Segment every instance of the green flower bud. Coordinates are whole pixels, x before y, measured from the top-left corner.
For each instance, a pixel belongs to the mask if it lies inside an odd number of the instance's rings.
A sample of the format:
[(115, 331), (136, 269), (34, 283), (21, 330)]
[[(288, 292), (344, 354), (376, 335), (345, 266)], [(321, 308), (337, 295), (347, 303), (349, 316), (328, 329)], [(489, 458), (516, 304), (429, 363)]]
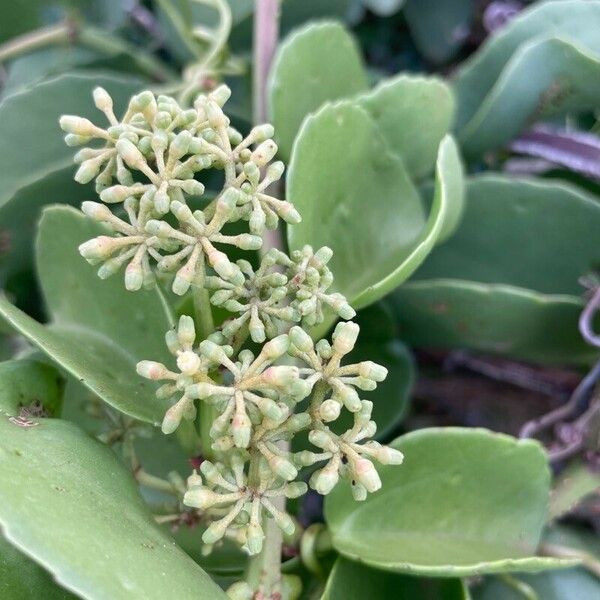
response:
[(362, 377), (373, 380), (377, 382), (383, 382), (387, 376), (388, 372), (386, 368), (371, 361), (364, 361), (359, 364), (359, 375)]
[(303, 496), (308, 491), (308, 487), (306, 483), (298, 481), (286, 484), (285, 489), (285, 496), (290, 499), (297, 498)]
[(314, 344), (312, 339), (309, 334), (305, 332), (300, 326), (295, 326), (290, 329), (289, 333), (289, 337), (291, 342), (296, 348), (302, 352), (310, 352), (314, 348)]
[(265, 141), (273, 137), (275, 133), (274, 127), (270, 124), (264, 124), (253, 127), (250, 133), (250, 137), (258, 143)]
[(167, 378), (169, 373), (168, 369), (162, 364), (158, 362), (146, 360), (144, 360), (137, 363), (136, 370), (139, 375), (150, 380), (159, 380)]
[(125, 286), (128, 291), (138, 291), (142, 287), (144, 276), (142, 268), (140, 264), (135, 262), (130, 262), (125, 271)]
[(330, 493), (338, 482), (339, 480), (339, 475), (336, 469), (329, 468), (325, 467), (312, 476), (310, 482), (312, 487), (321, 495), (326, 495)]
[(180, 342), (184, 346), (190, 346), (194, 343), (196, 334), (195, 331), (195, 326), (193, 318), (187, 315), (182, 315), (179, 320), (178, 325), (177, 332), (177, 336)]
[(323, 402), (319, 408), (319, 415), (322, 420), (326, 422), (330, 422), (335, 420), (339, 417), (341, 409), (340, 403), (332, 399), (328, 399)]
[(351, 464), (351, 471), (355, 479), (365, 487), (367, 491), (372, 493), (381, 488), (381, 481), (379, 475), (372, 462), (364, 458), (356, 458)]
[(289, 345), (289, 338), (287, 334), (282, 334), (271, 340), (264, 345), (262, 349), (261, 354), (270, 360), (277, 359), (287, 352)]
[(265, 537), (263, 530), (259, 523), (250, 522), (247, 528), (246, 537), (246, 544), (248, 551), (249, 555), (255, 555), (260, 553), (262, 549), (264, 537)]
[(333, 346), (334, 352), (335, 352), (341, 355), (346, 355), (354, 348), (360, 329), (358, 325), (352, 322), (340, 322), (336, 327), (332, 336)]
[(126, 164), (132, 168), (140, 170), (146, 164), (146, 160), (143, 155), (136, 146), (136, 145), (127, 139), (121, 138), (116, 144), (117, 151)]
[(64, 115), (59, 118), (59, 123), (62, 130), (68, 133), (80, 136), (89, 137), (97, 136), (100, 132), (101, 136), (104, 132), (90, 121), (88, 119), (71, 115)]
[(253, 600), (254, 596), (254, 592), (250, 586), (244, 581), (240, 581), (233, 584), (227, 588), (226, 593), (227, 597), (231, 600)]

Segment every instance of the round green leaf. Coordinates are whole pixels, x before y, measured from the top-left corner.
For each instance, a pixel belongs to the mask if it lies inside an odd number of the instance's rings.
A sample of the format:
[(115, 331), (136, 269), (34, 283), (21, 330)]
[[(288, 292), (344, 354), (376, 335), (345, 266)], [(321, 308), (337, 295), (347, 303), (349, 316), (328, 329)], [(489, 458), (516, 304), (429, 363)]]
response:
[(405, 463), (400, 466), (382, 466), (380, 472), (383, 488), (359, 504), (354, 501), (348, 483), (340, 484), (325, 500), (325, 517), (331, 532), (334, 547), (343, 555), (376, 568), (410, 574), (441, 576), (464, 576), (482, 573), (510, 571), (536, 571), (573, 564), (568, 561), (533, 556), (538, 545), (547, 507), (550, 477), (546, 453), (536, 441), (520, 440), (480, 429), (436, 428), (416, 431), (399, 438), (391, 445), (405, 453)]
[(411, 275), (424, 259), (442, 232), (446, 221), (454, 210), (462, 204), (462, 171), (455, 144), (450, 137), (445, 137), (440, 146), (436, 171), (436, 192), (429, 220), (425, 222), (421, 202), (400, 158), (386, 150), (386, 144), (376, 124), (366, 111), (355, 103), (346, 101), (324, 107), (305, 121), (297, 139), (288, 178), (288, 196), (302, 215), (302, 223), (288, 229), (288, 242), (292, 251), (309, 244), (316, 248), (327, 245), (335, 252), (330, 264), (336, 278), (335, 288), (345, 295), (356, 309), (364, 307), (382, 297)]
[(528, 10), (524, 11), (489, 39), (458, 72), (455, 83), (458, 105), (457, 126), (465, 153), (474, 156), (508, 141), (532, 120), (569, 110), (595, 108), (600, 90), (600, 42), (597, 33), (600, 23), (600, 1), (565, 0), (535, 4)]
[(31, 360), (11, 360), (0, 363), (0, 414), (14, 416), (18, 416), (23, 408), (32, 408), (33, 404), (41, 404), (53, 417), (60, 413), (64, 385), (62, 379), (54, 368), (48, 365)]
[(155, 386), (135, 373), (135, 364), (142, 359), (166, 361), (170, 359), (164, 343), (164, 334), (173, 325), (157, 288), (133, 293), (127, 291), (120, 276), (104, 281), (99, 279), (94, 268), (87, 264), (78, 253), (78, 245), (102, 232), (102, 228), (72, 208), (56, 206), (46, 209), (41, 221), (37, 246), (37, 261), (42, 289), (52, 321), (50, 326), (41, 325), (14, 307), (4, 298), (0, 298), (0, 312), (14, 328), (36, 345), (61, 366), (116, 409), (144, 421), (156, 424), (161, 421), (166, 407), (164, 401), (159, 401), (154, 394)]
[(274, 126), (280, 154), (285, 161), (289, 161), (294, 140), (305, 117), (329, 101), (345, 98), (367, 89), (367, 78), (356, 43), (344, 27), (336, 22), (325, 21), (320, 23), (314, 23), (294, 32), (281, 44), (274, 60), (269, 82), (269, 102), (270, 118)]
[(174, 597), (179, 599), (225, 598), (224, 594), (196, 564), (154, 522), (139, 494), (134, 481), (110, 449), (93, 440), (72, 424), (59, 420), (41, 419), (36, 427), (23, 428), (13, 424), (5, 418), (0, 418), (0, 524), (9, 541), (51, 572), (61, 585), (89, 600)]
[(443, 137), (450, 130), (454, 109), (454, 102), (452, 93), (447, 85), (437, 78), (401, 74), (396, 77), (385, 80), (372, 91), (355, 97), (356, 102), (368, 111), (388, 143), (389, 148), (402, 158), (407, 170), (412, 177), (418, 178), (430, 173), (435, 163), (439, 145)]
[(486, 283), (511, 285), (549, 294), (566, 294), (579, 295), (582, 290), (579, 277), (592, 270), (600, 258), (597, 240), (600, 229), (600, 203), (594, 198), (569, 185), (558, 182), (515, 179), (497, 175), (484, 175), (468, 180), (466, 205), (460, 227), (448, 242), (436, 248), (419, 270), (416, 279), (452, 278)]
[(49, 573), (13, 546), (0, 534), (0, 597), (9, 600), (34, 600), (42, 598), (46, 600), (74, 600), (77, 596), (58, 586)]
[(527, 360), (573, 364), (589, 364), (598, 354), (597, 350), (585, 343), (578, 330), (578, 319), (584, 304), (579, 298), (561, 295), (547, 295), (507, 285), (484, 284), (454, 279), (432, 279), (425, 281), (409, 282), (393, 292), (392, 301), (398, 321), (401, 339), (416, 347), (448, 349), (461, 348), (506, 355)]
[(373, 569), (367, 566), (342, 558), (338, 558), (329, 576), (322, 600), (390, 600), (394, 598), (404, 598), (412, 600), (469, 600), (469, 595), (465, 584), (460, 579), (431, 579), (420, 577), (414, 577)]

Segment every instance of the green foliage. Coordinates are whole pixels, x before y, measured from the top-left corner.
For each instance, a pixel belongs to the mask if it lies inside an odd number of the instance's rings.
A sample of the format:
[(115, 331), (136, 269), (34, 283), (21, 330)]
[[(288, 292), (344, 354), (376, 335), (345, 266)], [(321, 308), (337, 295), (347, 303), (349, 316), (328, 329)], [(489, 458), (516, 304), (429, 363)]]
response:
[[(544, 440), (553, 451), (573, 438), (567, 465), (540, 444), (476, 428), (436, 427), (439, 423), (479, 424), (510, 431), (539, 410), (525, 403), (501, 425), (460, 397), (466, 377), (450, 375), (443, 407), (434, 405), (426, 384), (455, 349), (496, 354), (537, 364), (586, 367), (598, 359), (598, 350), (581, 338), (579, 319), (587, 302), (581, 283), (594, 289), (600, 226), (600, 189), (582, 166), (597, 163), (600, 0), (529, 1), (514, 19), (515, 6), (466, 0), (281, 0), (279, 16), (261, 15), (252, 0), (161, 0), (127, 3), (116, 0), (16, 0), (0, 20), (0, 288), (0, 576), (2, 600), (138, 599), (155, 597), (306, 600), (315, 599), (513, 600), (525, 596), (547, 600), (586, 600), (600, 595), (598, 545), (587, 529), (564, 524), (571, 514), (590, 515), (590, 497), (600, 482), (589, 463), (598, 432), (595, 402), (578, 421), (557, 423)], [(539, 148), (512, 142), (530, 127), (545, 126), (544, 162)], [(274, 50), (266, 90), (255, 76)], [(563, 377), (540, 367), (535, 387)], [(578, 174), (552, 164), (554, 151)], [(252, 122), (264, 110), (275, 127)], [(511, 176), (512, 171), (546, 173), (529, 179)], [(325, 494), (324, 514), (315, 495)]]
[(594, 109), (598, 104), (600, 65), (600, 43), (596, 34), (600, 23), (600, 3), (596, 1), (574, 0), (562, 0), (555, 2), (537, 3), (517, 17), (484, 44), (457, 73), (454, 88), (457, 98), (458, 111), (456, 124), (462, 148), (467, 156), (475, 157), (508, 141), (532, 121), (567, 112)]
[(72, 209), (65, 207), (51, 207), (45, 211), (40, 227), (37, 248), (37, 266), (48, 310), (53, 320), (50, 325), (41, 325), (14, 307), (5, 299), (0, 299), (0, 312), (9, 323), (60, 365), (112, 406), (143, 421), (157, 423), (161, 420), (165, 404), (154, 397), (154, 385), (131, 376), (137, 361), (144, 356), (159, 359), (165, 357), (163, 332), (170, 327), (171, 321), (158, 290), (145, 291), (135, 296), (123, 289), (122, 283), (116, 280), (100, 281), (93, 268), (82, 261), (77, 250), (78, 244), (103, 230)]
[(327, 101), (342, 99), (367, 89), (367, 79), (356, 44), (352, 38), (340, 24), (333, 22), (324, 22), (317, 24), (311, 24), (304, 28), (291, 34), (280, 48), (274, 63), (270, 83), (270, 117), (276, 129), (279, 150), (284, 160), (289, 161), (294, 140), (306, 115), (316, 110)]
[(125, 598), (175, 594), (179, 598), (197, 598), (198, 594), (217, 599), (224, 596), (216, 585), (153, 521), (131, 478), (112, 451), (89, 437), (72, 424), (54, 419), (40, 419), (35, 427), (20, 427), (2, 418), (0, 422), (0, 476), (3, 481), (11, 481), (10, 486), (0, 486), (0, 523), (7, 538), (17, 547), (48, 569), (61, 585), (87, 598)]
[(384, 467), (381, 474), (384, 490), (356, 507), (347, 486), (338, 488), (326, 499), (325, 514), (335, 548), (346, 557), (380, 569), (415, 575), (458, 576), (511, 571), (538, 571), (548, 568), (569, 566), (570, 562), (534, 556), (540, 537), (546, 511), (550, 479), (545, 453), (539, 444), (475, 429), (446, 428), (421, 430), (399, 438), (391, 445), (411, 457), (402, 468)]
[(59, 416), (61, 409), (62, 401), (63, 383), (57, 371), (51, 366), (31, 360), (13, 360), (0, 363), (0, 412), (5, 416), (14, 416), (44, 413), (48, 416)]
[(362, 600), (366, 598), (370, 600), (387, 600), (391, 598), (409, 598), (413, 600), (425, 600), (429, 598), (438, 598), (445, 600), (469, 600), (469, 595), (465, 584), (461, 580), (440, 578), (432, 579), (403, 575), (385, 571), (377, 570), (340, 557), (336, 562), (330, 575), (322, 599), (327, 600)]

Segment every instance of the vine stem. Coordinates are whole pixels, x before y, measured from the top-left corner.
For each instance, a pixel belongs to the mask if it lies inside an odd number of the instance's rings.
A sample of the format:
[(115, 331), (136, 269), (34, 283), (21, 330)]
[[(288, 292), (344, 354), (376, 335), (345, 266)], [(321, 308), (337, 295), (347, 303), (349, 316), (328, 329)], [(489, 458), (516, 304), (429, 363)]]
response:
[[(279, 27), (279, 0), (256, 0), (254, 19), (253, 46), (253, 118), (256, 125), (267, 121), (267, 82), (278, 39)], [(281, 587), (281, 555), (283, 536), (281, 531), (273, 519), (267, 519), (265, 525), (265, 538), (261, 553), (250, 560), (246, 580), (252, 589), (262, 594), (265, 599), (275, 598)], [(271, 247), (282, 248), (283, 242), (280, 229), (265, 233), (262, 252), (267, 252)], [(273, 503), (278, 510), (285, 511), (285, 496), (274, 498)], [(289, 442), (278, 442), (282, 448), (289, 449)], [(251, 461), (249, 479), (254, 469), (252, 465), (255, 461)]]
[(140, 72), (160, 81), (166, 81), (174, 79), (177, 74), (161, 61), (140, 49), (129, 44), (109, 34), (91, 27), (80, 27), (78, 23), (70, 18), (51, 26), (43, 27), (14, 38), (0, 46), (0, 63), (11, 60), (33, 51), (55, 45), (77, 43), (104, 54), (121, 53), (129, 56)]

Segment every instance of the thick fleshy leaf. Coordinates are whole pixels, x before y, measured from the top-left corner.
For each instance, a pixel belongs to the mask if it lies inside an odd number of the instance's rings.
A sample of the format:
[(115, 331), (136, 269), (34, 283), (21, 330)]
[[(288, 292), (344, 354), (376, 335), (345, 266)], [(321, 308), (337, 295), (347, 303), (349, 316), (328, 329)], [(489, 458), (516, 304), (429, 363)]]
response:
[(582, 500), (600, 489), (600, 473), (599, 473), (580, 459), (576, 459), (561, 472), (554, 482), (550, 497), (549, 514), (549, 519), (558, 519), (577, 507)]
[(281, 45), (275, 58), (271, 72), (269, 87), (269, 103), (270, 119), (274, 126), (280, 154), (285, 161), (289, 161), (293, 144), (304, 118), (321, 107), (325, 102), (346, 98), (367, 89), (367, 78), (357, 46), (351, 36), (340, 23), (326, 21), (319, 23), (313, 23), (291, 34)]
[(600, 41), (596, 33), (600, 25), (600, 3), (581, 0), (567, 0), (536, 4), (516, 17), (489, 39), (458, 72), (455, 83), (458, 105), (457, 126), (462, 147), (467, 155), (476, 156), (509, 140), (531, 121), (569, 110), (594, 109), (597, 105), (597, 99), (600, 92)]
[(343, 558), (338, 558), (329, 576), (322, 600), (390, 600), (394, 598), (416, 600), (469, 600), (469, 595), (465, 584), (459, 579), (454, 579), (414, 577), (375, 569)]
[(567, 294), (578, 295), (583, 291), (577, 279), (592, 269), (600, 258), (597, 240), (600, 229), (600, 203), (593, 197), (573, 187), (560, 182), (517, 179), (495, 175), (482, 175), (468, 181), (466, 206), (460, 227), (448, 242), (436, 248), (418, 271), (417, 279), (453, 278), (487, 283), (511, 285), (550, 294)]
[(135, 365), (140, 359), (169, 360), (164, 343), (164, 334), (173, 325), (160, 295), (155, 289), (133, 293), (126, 291), (120, 275), (105, 281), (98, 279), (95, 270), (81, 258), (77, 250), (78, 245), (103, 231), (100, 227), (70, 207), (49, 207), (44, 213), (40, 226), (37, 249), (38, 272), (52, 323), (48, 326), (41, 325), (14, 307), (5, 299), (0, 299), (0, 312), (11, 325), (114, 408), (147, 422), (157, 423), (163, 418), (165, 403), (154, 397), (154, 385), (138, 376), (135, 371)]
[(333, 545), (342, 555), (377, 568), (410, 574), (442, 576), (464, 576), (482, 573), (513, 571), (534, 571), (570, 565), (568, 561), (534, 556), (540, 537), (546, 513), (550, 476), (546, 454), (537, 442), (520, 440), (480, 429), (441, 428), (420, 430), (398, 438), (392, 445), (404, 453), (406, 462), (400, 466), (384, 466), (379, 469), (383, 488), (360, 503), (356, 503), (346, 482), (340, 484), (325, 500), (325, 517), (331, 531)]
[(13, 546), (0, 534), (0, 597), (9, 600), (34, 600), (43, 598), (45, 600), (75, 600), (76, 596), (58, 586), (49, 573)]
[(580, 298), (562, 295), (548, 295), (512, 286), (481, 283), (456, 279), (429, 279), (431, 280), (409, 282), (393, 292), (392, 301), (398, 321), (401, 339), (416, 347), (445, 349), (460, 348), (500, 354), (522, 359), (543, 362), (574, 364), (588, 364), (599, 352), (585, 343), (578, 330), (578, 319), (584, 305)]
[[(532, 588), (540, 600), (593, 600), (600, 597), (600, 579), (582, 566), (568, 569), (549, 571), (542, 573), (517, 575), (516, 577)], [(544, 536), (544, 543), (557, 545), (563, 548), (570, 548), (588, 553), (597, 560), (600, 555), (600, 544), (598, 536), (581, 528), (561, 526), (550, 529)], [(487, 578), (482, 585), (473, 587), (472, 594), (474, 600), (523, 600), (523, 596), (500, 580), (493, 578)]]
[(410, 30), (411, 35), (419, 51), (430, 61), (437, 63), (443, 63), (454, 57), (468, 37), (475, 9), (473, 0), (446, 0), (442, 2), (435, 0), (406, 0), (403, 12)]
[(224, 594), (196, 564), (155, 524), (142, 499), (132, 478), (110, 449), (93, 440), (72, 424), (60, 420), (41, 419), (36, 427), (24, 428), (14, 425), (6, 419), (0, 420), (0, 524), (8, 540), (49, 570), (61, 585), (90, 600), (162, 597), (176, 597), (181, 600), (201, 597), (224, 598)]
[(56, 417), (60, 412), (62, 403), (63, 381), (56, 370), (51, 366), (32, 360), (12, 360), (0, 363), (0, 414), (7, 416), (19, 416), (23, 409), (27, 412), (42, 410)]
[(305, 121), (297, 140), (288, 179), (288, 197), (297, 207), (303, 218), (302, 223), (288, 229), (288, 241), (292, 251), (309, 244), (316, 248), (327, 245), (335, 252), (330, 264), (336, 278), (335, 288), (345, 295), (356, 309), (364, 307), (382, 297), (409, 277), (429, 253), (456, 208), (462, 206), (462, 171), (455, 144), (450, 137), (445, 137), (440, 146), (436, 171), (436, 192), (430, 216), (426, 223), (420, 200), (400, 158), (386, 150), (386, 144), (376, 124), (366, 111), (352, 102), (342, 102), (325, 107)]
[(454, 110), (454, 102), (452, 93), (448, 86), (437, 78), (403, 74), (384, 81), (372, 91), (355, 97), (356, 102), (367, 110), (379, 127), (391, 150), (402, 158), (409, 174), (413, 177), (418, 178), (430, 173), (434, 166), (440, 142), (450, 129)]

